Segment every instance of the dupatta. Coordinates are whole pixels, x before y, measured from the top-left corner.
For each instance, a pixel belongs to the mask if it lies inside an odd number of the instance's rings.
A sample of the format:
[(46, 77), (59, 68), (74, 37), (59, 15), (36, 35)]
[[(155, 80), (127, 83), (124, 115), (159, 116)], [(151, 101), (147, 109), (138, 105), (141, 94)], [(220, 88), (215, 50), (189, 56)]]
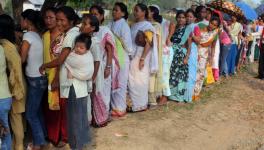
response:
[(112, 83), (111, 83), (113, 91), (116, 91), (119, 87), (119, 82), (118, 77), (120, 70), (120, 65), (118, 59), (117, 51), (115, 41), (114, 36), (110, 29), (109, 28), (105, 26), (101, 26), (100, 29), (101, 30), (97, 33), (97, 37), (99, 37), (100, 41), (101, 50), (102, 50), (105, 57), (106, 53), (105, 47), (108, 42), (111, 45), (112, 49), (113, 59), (114, 61), (112, 65), (113, 65), (112, 72)]
[[(144, 32), (149, 31), (153, 33), (153, 35), (156, 35), (156, 31), (155, 29), (150, 22), (146, 21), (140, 21), (142, 22), (138, 22), (132, 25), (131, 29), (132, 37), (132, 39), (133, 47), (136, 51), (138, 46), (135, 41), (136, 41), (136, 37), (138, 32), (142, 31)], [(153, 44), (150, 50), (151, 51), (150, 66), (150, 73), (155, 73), (157, 72), (159, 68), (158, 59), (158, 50), (157, 37), (155, 36), (153, 36)]]
[[(44, 63), (48, 63), (55, 59), (56, 57), (55, 53), (60, 53), (62, 43), (63, 39), (63, 34), (60, 35), (51, 43), (50, 35), (51, 36), (49, 31), (48, 31), (43, 34), (43, 39), (44, 59)], [(49, 89), (48, 92), (48, 99), (49, 109), (52, 110), (60, 110), (60, 106), (59, 103), (60, 97), (59, 90), (51, 91), (51, 89)], [(47, 68), (46, 71), (48, 82), (49, 87), (50, 87), (54, 79), (56, 74), (57, 68)]]

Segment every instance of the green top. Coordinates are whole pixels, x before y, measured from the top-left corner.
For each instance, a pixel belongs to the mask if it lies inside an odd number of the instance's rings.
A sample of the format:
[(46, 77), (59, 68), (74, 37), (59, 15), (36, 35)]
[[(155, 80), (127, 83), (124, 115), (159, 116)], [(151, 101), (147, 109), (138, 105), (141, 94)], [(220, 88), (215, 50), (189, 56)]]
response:
[(10, 98), (11, 96), (11, 94), (9, 88), (7, 76), (6, 71), (6, 62), (4, 50), (2, 46), (0, 44), (0, 100), (3, 99)]

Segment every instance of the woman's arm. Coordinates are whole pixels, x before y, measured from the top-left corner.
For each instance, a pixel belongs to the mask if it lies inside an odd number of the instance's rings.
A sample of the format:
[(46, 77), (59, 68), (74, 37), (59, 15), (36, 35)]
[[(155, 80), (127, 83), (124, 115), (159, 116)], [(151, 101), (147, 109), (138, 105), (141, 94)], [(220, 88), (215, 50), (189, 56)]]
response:
[(57, 59), (55, 59), (52, 61), (48, 63), (42, 65), (39, 69), (40, 73), (43, 73), (46, 68), (53, 68), (58, 67), (63, 64), (66, 59), (70, 53), (71, 51), (71, 49), (69, 48), (63, 48), (61, 53)]
[(194, 38), (190, 37), (189, 36), (187, 43), (186, 42), (187, 47), (186, 45), (187, 49), (187, 51), (186, 55), (184, 59), (184, 64), (188, 64), (189, 57), (191, 52), (192, 40)]
[(168, 36), (166, 40), (166, 45), (169, 46), (171, 45), (171, 39), (175, 31), (176, 26), (172, 21), (169, 26), (169, 32)]
[(95, 83), (95, 82), (98, 72), (100, 65), (100, 61), (94, 61), (94, 72), (92, 78), (93, 83)]
[(216, 43), (216, 37), (213, 38), (215, 39), (212, 39), (205, 43), (203, 43), (199, 44), (203, 47), (208, 47), (212, 46), (212, 43), (213, 45), (215, 41)]
[(107, 55), (107, 61), (104, 73), (104, 77), (107, 78), (108, 78), (111, 72), (112, 64), (113, 52), (112, 54), (113, 49), (112, 51), (112, 45), (111, 44), (107, 42), (105, 46), (106, 51)]
[(25, 40), (23, 40), (22, 43), (20, 51), (21, 61), (23, 63), (25, 63), (27, 58), (30, 46), (29, 42)]
[(207, 47), (211, 46), (212, 42), (206, 42), (208, 43), (205, 43), (199, 44), (203, 47)]
[(192, 38), (192, 39), (198, 46), (200, 44), (201, 38), (202, 37), (193, 35)]
[(142, 70), (144, 66), (144, 62), (146, 57), (150, 50), (151, 46), (152, 45), (148, 42), (147, 41), (143, 51), (142, 55), (140, 59), (139, 66), (139, 70)]
[(56, 73), (54, 78), (51, 84), (51, 91), (54, 91), (59, 89), (59, 67), (56, 68)]
[(241, 44), (240, 46), (242, 38), (242, 33), (241, 30), (238, 34), (238, 48), (240, 48)]
[(132, 39), (130, 27), (128, 25), (124, 25), (121, 30), (121, 38), (120, 36), (122, 44), (122, 45), (124, 49), (124, 51), (125, 49), (130, 56), (133, 52)]

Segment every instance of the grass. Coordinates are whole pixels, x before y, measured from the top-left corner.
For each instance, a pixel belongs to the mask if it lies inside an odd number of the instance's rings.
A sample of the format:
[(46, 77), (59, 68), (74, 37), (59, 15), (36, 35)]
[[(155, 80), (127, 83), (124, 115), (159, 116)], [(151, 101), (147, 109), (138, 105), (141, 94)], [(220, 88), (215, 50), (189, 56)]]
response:
[[(237, 79), (237, 76), (233, 77), (232, 78), (232, 79), (225, 81), (223, 81), (219, 84), (213, 84), (208, 86), (210, 87), (204, 87), (204, 90), (203, 88), (202, 93), (201, 100), (200, 100), (196, 102), (189, 103), (182, 105), (173, 105), (174, 109), (173, 110), (177, 112), (179, 112), (181, 110), (189, 110), (187, 111), (193, 110), (196, 106), (208, 104), (207, 103), (210, 101), (214, 94), (224, 97), (226, 97), (228, 93), (222, 92), (221, 89), (228, 85), (232, 80)], [(168, 107), (165, 107), (165, 111), (168, 111)]]

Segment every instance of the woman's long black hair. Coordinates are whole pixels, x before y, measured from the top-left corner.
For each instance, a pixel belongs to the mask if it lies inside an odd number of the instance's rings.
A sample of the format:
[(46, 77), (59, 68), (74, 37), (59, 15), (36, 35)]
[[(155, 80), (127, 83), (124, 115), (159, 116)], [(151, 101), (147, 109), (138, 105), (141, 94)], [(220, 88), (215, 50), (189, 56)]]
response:
[(97, 10), (99, 14), (103, 16), (103, 18), (101, 22), (102, 24), (104, 21), (104, 16), (105, 12), (103, 8), (101, 6), (97, 5), (93, 5), (92, 7), (91, 5), (90, 12), (94, 9), (96, 9)]
[(99, 21), (96, 16), (95, 16), (91, 14), (86, 14), (84, 15), (83, 16), (83, 20), (88, 19), (89, 19), (90, 22), (89, 22), (92, 27), (96, 27), (95, 28), (94, 32), (98, 32), (99, 31), (99, 27), (100, 25)]
[(1, 16), (0, 14), (0, 38), (2, 39), (6, 39), (11, 42), (14, 43), (15, 43), (16, 39), (15, 34), (15, 25), (14, 21), (10, 16), (6, 14), (2, 14)]
[(149, 6), (150, 11), (153, 12), (153, 18), (156, 22), (161, 23), (162, 23), (163, 18), (162, 17), (160, 14), (159, 9), (158, 8), (153, 6)]
[(137, 3), (135, 7), (139, 7), (141, 10), (145, 12), (145, 19), (149, 18), (148, 17), (148, 8), (145, 4), (141, 3), (138, 3), (138, 5)]
[(73, 8), (67, 6), (63, 6), (59, 8), (58, 7), (57, 13), (61, 12), (65, 15), (68, 20), (73, 22), (73, 26), (77, 25), (80, 19), (79, 17), (75, 12)]
[(127, 8), (127, 7), (124, 3), (120, 2), (116, 2), (115, 5), (116, 7), (117, 5), (120, 9), (122, 13), (123, 11), (124, 15), (123, 17), (126, 21), (128, 18), (129, 14)]
[(201, 14), (202, 10), (206, 8), (205, 6), (201, 5), (195, 8), (197, 9), (195, 11), (196, 15), (197, 20), (198, 19), (202, 19), (201, 16)]
[(36, 11), (32, 9), (29, 9), (25, 10), (25, 11), (21, 13), (21, 17), (22, 15), (23, 19), (26, 19), (32, 23), (38, 31), (39, 32), (43, 30), (44, 24), (43, 19), (42, 19), (40, 11)]
[(185, 11), (183, 10), (179, 10), (177, 11), (176, 20), (182, 13), (185, 17)]

